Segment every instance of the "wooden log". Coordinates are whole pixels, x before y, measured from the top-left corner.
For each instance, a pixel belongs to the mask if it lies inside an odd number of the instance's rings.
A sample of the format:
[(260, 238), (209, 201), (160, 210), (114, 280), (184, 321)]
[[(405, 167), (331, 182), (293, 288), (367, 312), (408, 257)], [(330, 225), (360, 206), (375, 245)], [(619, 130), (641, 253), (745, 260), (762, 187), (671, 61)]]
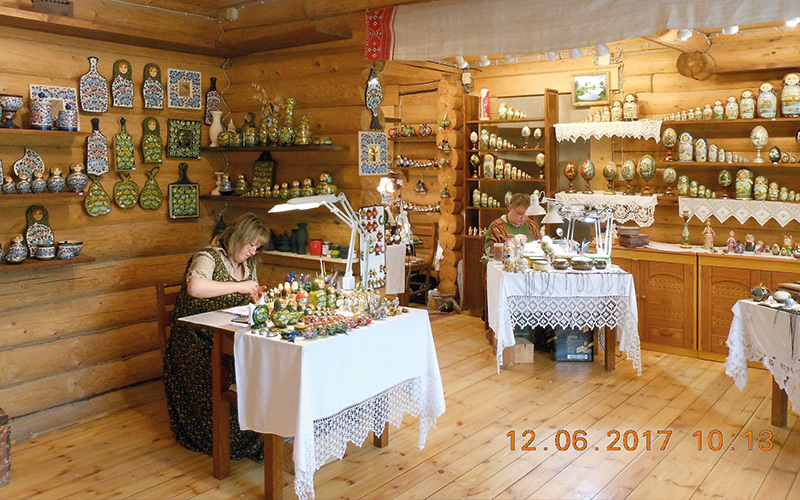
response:
[(108, 414), (143, 405), (164, 399), (163, 381), (156, 380), (118, 390), (35, 413), (13, 419), (12, 423), (14, 431), (13, 436), (14, 442), (21, 442), (45, 433), (82, 422), (94, 420)]
[(458, 290), (455, 282), (448, 280), (443, 280), (439, 282), (438, 288), (441, 293), (447, 294), (456, 295)]
[(462, 239), (454, 234), (452, 233), (445, 233), (440, 235), (440, 244), (444, 250), (460, 250), (462, 247)]
[(463, 257), (462, 251), (448, 249), (443, 252), (443, 257), (440, 262), (445, 265), (451, 266), (455, 266)]
[(452, 214), (456, 214), (460, 213), (463, 208), (463, 204), (460, 200), (456, 200), (452, 198), (448, 199), (442, 199), (440, 202), (440, 206), (444, 212)]
[(160, 343), (155, 321), (149, 321), (95, 333), (75, 336), (41, 344), (37, 344), (0, 352), (0, 387), (28, 381), (79, 368), (103, 363), (130, 355), (143, 353), (153, 350), (158, 350)]
[(159, 349), (118, 361), (95, 365), (0, 389), (0, 397), (4, 402), (4, 408), (12, 417), (21, 416), (122, 388), (157, 378), (161, 373), (161, 355)]
[(438, 91), (439, 95), (446, 95), (459, 96), (464, 94), (463, 86), (460, 79), (456, 79), (451, 77), (444, 77), (439, 80), (438, 87)]
[[(155, 318), (156, 310), (155, 292), (152, 286), (147, 287), (74, 299), (64, 298), (53, 303), (33, 304), (23, 308), (3, 307), (0, 316), (0, 329), (5, 333), (0, 338), (0, 349), (24, 345), (63, 337), (78, 332), (94, 332), (112, 328), (121, 324), (120, 318), (124, 318), (123, 324), (133, 324), (145, 322)], [(171, 282), (179, 282), (182, 276), (182, 269), (174, 268)]]
[(437, 108), (439, 113), (442, 114), (446, 111), (458, 111), (462, 109), (463, 105), (463, 95), (443, 94), (439, 94), (438, 97)]
[(450, 126), (451, 130), (458, 130), (462, 129), (463, 125), (463, 114), (457, 111), (451, 110), (446, 110), (442, 112), (439, 112), (438, 117), (437, 123), (442, 121), (445, 116), (452, 122)]
[(451, 167), (449, 168), (445, 168), (438, 172), (438, 180), (443, 183), (446, 181), (448, 185), (457, 186), (464, 186), (464, 171), (460, 169), (454, 169)]
[(464, 222), (463, 217), (459, 214), (454, 215), (442, 212), (439, 221), (440, 227), (440, 231), (457, 234), (463, 233)]
[[(301, 52), (297, 52), (288, 57), (284, 51), (267, 52), (240, 58), (232, 58), (226, 68), (226, 72), (231, 81), (244, 82), (264, 81), (269, 82), (276, 81), (283, 78), (295, 78), (313, 75), (322, 75), (345, 71), (355, 71), (363, 68), (366, 62), (362, 52), (355, 51), (350, 47), (343, 47), (322, 52), (315, 49), (307, 49)], [(273, 98), (276, 94), (267, 86), (268, 97)]]
[(666, 30), (656, 35), (642, 37), (646, 39), (667, 47), (681, 52), (685, 54), (694, 52), (705, 53), (711, 46), (711, 41), (706, 35), (698, 31), (691, 30), (691, 36), (685, 40), (678, 39), (678, 29)]
[(455, 266), (449, 265), (441, 265), (440, 263), (439, 276), (440, 281), (448, 281), (455, 282), (457, 278), (457, 270)]
[(692, 52), (683, 53), (678, 57), (677, 64), (678, 71), (681, 75), (698, 80), (705, 80), (713, 74), (715, 69), (716, 63), (711, 55), (697, 51)]

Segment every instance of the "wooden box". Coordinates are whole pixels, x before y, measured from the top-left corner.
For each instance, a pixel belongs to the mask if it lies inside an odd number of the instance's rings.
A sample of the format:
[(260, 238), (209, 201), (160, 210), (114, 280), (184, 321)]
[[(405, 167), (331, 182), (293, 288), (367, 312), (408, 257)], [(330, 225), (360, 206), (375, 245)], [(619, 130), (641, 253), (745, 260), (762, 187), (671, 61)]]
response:
[(32, 0), (34, 11), (40, 13), (51, 14), (69, 17), (73, 17), (74, 2), (70, 0)]

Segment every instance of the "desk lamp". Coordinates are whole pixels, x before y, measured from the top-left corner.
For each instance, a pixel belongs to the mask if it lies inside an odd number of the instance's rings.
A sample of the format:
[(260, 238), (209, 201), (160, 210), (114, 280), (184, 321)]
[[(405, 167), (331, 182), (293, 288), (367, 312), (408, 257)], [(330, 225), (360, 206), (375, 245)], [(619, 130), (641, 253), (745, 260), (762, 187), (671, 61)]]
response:
[[(355, 278), (352, 272), (353, 257), (355, 250), (355, 237), (357, 232), (367, 240), (367, 233), (360, 227), (358, 215), (353, 209), (344, 193), (310, 196), (289, 199), (286, 204), (276, 205), (268, 213), (279, 213), (287, 211), (312, 209), (324, 206), (351, 228), (351, 232), (345, 274), (342, 279), (342, 291), (352, 291), (355, 287)], [(362, 284), (366, 290), (367, 278), (366, 273), (362, 273)], [(368, 252), (365, 252), (365, 258), (368, 259)]]

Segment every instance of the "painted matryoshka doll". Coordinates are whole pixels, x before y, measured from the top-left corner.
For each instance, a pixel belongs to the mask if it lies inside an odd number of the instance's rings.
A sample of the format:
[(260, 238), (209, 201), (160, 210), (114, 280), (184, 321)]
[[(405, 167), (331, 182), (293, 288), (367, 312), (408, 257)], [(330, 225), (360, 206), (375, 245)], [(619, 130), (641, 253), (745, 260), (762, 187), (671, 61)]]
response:
[(742, 168), (737, 171), (735, 185), (736, 199), (752, 199), (753, 178), (753, 174), (751, 170), (746, 168)]
[(744, 90), (741, 95), (739, 106), (739, 114), (742, 119), (753, 119), (755, 116), (755, 102), (752, 91), (748, 90)]
[(783, 87), (781, 91), (781, 115), (784, 117), (796, 117), (800, 116), (800, 76), (796, 73), (789, 73), (784, 76), (783, 83)]
[(639, 114), (639, 108), (637, 95), (634, 93), (630, 93), (625, 95), (625, 102), (623, 106), (623, 117), (625, 121), (633, 121), (638, 120)]
[(689, 131), (685, 131), (680, 134), (679, 138), (678, 151), (678, 157), (679, 161), (693, 161), (694, 157), (693, 135)]
[(705, 138), (700, 138), (695, 141), (695, 146), (694, 151), (695, 161), (700, 162), (707, 162), (707, 142)]
[(678, 177), (677, 189), (678, 191), (678, 196), (683, 197), (687, 197), (689, 194), (689, 181), (688, 176), (682, 175)]
[(713, 119), (718, 120), (720, 120), (724, 118), (724, 107), (721, 100), (716, 100), (713, 109)]
[(619, 100), (615, 100), (610, 111), (611, 121), (623, 121), (623, 113), (622, 104)]
[[(753, 197), (755, 200), (762, 201), (766, 200), (768, 195), (768, 190), (767, 179), (763, 176), (757, 176), (755, 179), (753, 189)], [(776, 194), (777, 197), (777, 191)]]
[(777, 114), (777, 98), (774, 86), (769, 82), (763, 82), (759, 88), (759, 94), (757, 98), (757, 106), (758, 116), (761, 118), (775, 118)]
[(729, 96), (725, 105), (725, 119), (737, 119), (739, 116), (739, 107), (735, 97), (733, 96)]

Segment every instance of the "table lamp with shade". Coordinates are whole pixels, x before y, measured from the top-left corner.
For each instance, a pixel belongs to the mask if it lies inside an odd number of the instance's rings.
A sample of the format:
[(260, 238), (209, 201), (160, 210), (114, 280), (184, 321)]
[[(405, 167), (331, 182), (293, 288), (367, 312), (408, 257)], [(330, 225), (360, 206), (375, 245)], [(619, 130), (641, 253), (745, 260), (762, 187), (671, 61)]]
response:
[[(357, 232), (366, 239), (367, 235), (359, 223), (359, 216), (353, 209), (344, 193), (330, 194), (288, 199), (287, 203), (274, 206), (268, 213), (279, 213), (288, 211), (313, 209), (324, 206), (351, 228), (351, 232), (345, 274), (342, 280), (342, 291), (352, 291), (355, 287), (355, 278), (352, 272), (353, 257), (355, 253), (355, 237)], [(363, 272), (362, 283), (365, 289), (367, 288), (367, 275)], [(368, 258), (368, 252), (365, 252), (365, 258)]]

